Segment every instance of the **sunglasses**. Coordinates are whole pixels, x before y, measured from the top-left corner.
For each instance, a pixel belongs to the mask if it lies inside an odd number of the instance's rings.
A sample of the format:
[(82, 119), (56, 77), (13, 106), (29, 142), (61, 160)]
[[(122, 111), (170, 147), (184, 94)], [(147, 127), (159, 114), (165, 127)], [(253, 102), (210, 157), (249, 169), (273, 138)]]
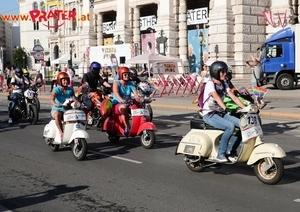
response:
[(222, 70), (221, 73), (223, 74), (227, 74), (227, 70)]
[(127, 73), (123, 73), (123, 76), (129, 76), (129, 74)]

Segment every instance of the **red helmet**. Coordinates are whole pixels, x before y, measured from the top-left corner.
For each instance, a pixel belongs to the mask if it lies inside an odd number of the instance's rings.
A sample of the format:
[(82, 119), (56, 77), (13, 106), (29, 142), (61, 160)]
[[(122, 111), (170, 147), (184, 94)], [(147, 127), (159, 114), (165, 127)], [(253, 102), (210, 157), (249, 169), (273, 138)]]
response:
[[(120, 80), (123, 80), (123, 75), (124, 73), (128, 73), (128, 77), (130, 73), (130, 71), (128, 67), (120, 67), (118, 70), (118, 75)], [(128, 79), (129, 81), (129, 78)]]
[(63, 84), (61, 82), (62, 79), (67, 79), (68, 81), (68, 86), (70, 82), (70, 80), (69, 75), (65, 72), (60, 72), (57, 77), (57, 80), (56, 81), (58, 85), (59, 85)]

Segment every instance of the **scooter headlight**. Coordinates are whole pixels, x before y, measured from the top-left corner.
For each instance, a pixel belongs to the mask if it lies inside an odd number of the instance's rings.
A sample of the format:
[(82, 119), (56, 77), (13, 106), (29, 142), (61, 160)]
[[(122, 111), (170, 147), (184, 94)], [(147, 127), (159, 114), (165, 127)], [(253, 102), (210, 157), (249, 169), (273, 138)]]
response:
[(250, 109), (250, 112), (253, 113), (258, 113), (259, 110), (257, 105), (252, 105)]

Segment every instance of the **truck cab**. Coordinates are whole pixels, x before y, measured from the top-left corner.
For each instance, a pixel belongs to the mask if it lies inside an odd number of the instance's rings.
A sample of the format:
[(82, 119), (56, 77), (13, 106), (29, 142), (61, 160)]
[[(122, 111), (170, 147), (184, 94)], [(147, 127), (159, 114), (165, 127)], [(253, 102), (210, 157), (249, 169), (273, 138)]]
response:
[(295, 30), (290, 27), (282, 29), (275, 33), (267, 39), (260, 49), (261, 61), (262, 68), (266, 79), (267, 84), (272, 84), (273, 86), (282, 90), (289, 90), (293, 88), (298, 82), (300, 78), (300, 73), (297, 73), (297, 64), (296, 55), (297, 53), (295, 47), (296, 46), (295, 39)]

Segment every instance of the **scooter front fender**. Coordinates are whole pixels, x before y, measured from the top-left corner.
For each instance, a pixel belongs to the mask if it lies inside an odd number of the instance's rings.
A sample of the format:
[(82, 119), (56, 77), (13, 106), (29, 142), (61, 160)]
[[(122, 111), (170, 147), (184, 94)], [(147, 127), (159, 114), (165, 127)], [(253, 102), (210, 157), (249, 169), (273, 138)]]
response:
[(258, 161), (264, 158), (282, 158), (286, 156), (286, 154), (282, 148), (276, 144), (274, 143), (264, 143), (255, 147), (250, 156), (248, 160), (247, 165), (252, 165)]
[(50, 138), (55, 138), (56, 134), (57, 128), (55, 124), (55, 120), (52, 120), (44, 127), (43, 134), (44, 139), (45, 137)]
[(69, 145), (73, 140), (77, 138), (81, 138), (88, 139), (89, 137), (89, 135), (86, 131), (82, 130), (77, 130), (73, 132), (68, 142)]
[(155, 125), (151, 122), (143, 122), (140, 126), (137, 132), (137, 135), (140, 135), (141, 134), (143, 130), (153, 130), (153, 131), (157, 129), (156, 126), (157, 125)]

